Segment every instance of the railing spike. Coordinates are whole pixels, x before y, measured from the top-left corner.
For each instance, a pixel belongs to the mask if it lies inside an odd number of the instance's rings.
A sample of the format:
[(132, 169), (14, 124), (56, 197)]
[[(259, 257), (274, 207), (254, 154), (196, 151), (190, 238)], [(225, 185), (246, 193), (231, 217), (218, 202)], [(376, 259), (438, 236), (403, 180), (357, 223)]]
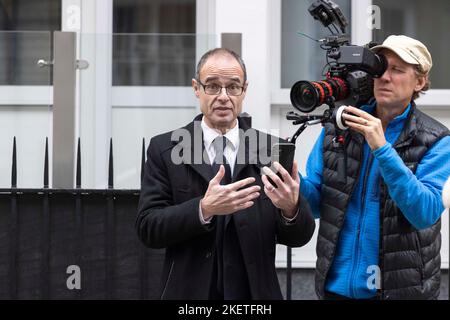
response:
[(108, 189), (113, 189), (114, 187), (113, 174), (114, 176), (113, 163), (113, 147), (112, 138), (110, 138), (110, 147), (109, 158), (108, 177)]
[(81, 151), (80, 140), (80, 136), (78, 139), (77, 151), (77, 155), (76, 172), (76, 188), (79, 189), (81, 188)]
[(14, 135), (13, 141), (13, 145), (12, 164), (11, 183), (11, 188), (16, 188), (17, 186), (17, 159), (16, 142), (16, 138)]
[(46, 137), (45, 150), (44, 169), (44, 189), (49, 188), (49, 165), (48, 146), (48, 137)]

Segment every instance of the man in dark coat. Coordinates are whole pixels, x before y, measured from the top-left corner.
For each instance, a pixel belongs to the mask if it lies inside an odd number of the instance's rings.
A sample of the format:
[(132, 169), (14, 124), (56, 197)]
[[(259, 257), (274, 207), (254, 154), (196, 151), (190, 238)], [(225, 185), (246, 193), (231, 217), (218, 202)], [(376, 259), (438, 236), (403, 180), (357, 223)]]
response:
[[(198, 62), (196, 78), (191, 81), (196, 96), (199, 100), (202, 114), (186, 127), (154, 137), (150, 142), (142, 187), (136, 226), (139, 237), (144, 244), (152, 248), (166, 248), (160, 299), (282, 299), (274, 263), (276, 243), (297, 247), (302, 246), (311, 239), (315, 226), (307, 201), (300, 198), (297, 165), (294, 161), (291, 174), (275, 163), (282, 180), (266, 167), (272, 145), (280, 140), (251, 128), (245, 119), (239, 117), (248, 85), (244, 63), (236, 53), (225, 49), (215, 49), (206, 53)], [(262, 170), (273, 178), (276, 187), (265, 188), (263, 193)]]

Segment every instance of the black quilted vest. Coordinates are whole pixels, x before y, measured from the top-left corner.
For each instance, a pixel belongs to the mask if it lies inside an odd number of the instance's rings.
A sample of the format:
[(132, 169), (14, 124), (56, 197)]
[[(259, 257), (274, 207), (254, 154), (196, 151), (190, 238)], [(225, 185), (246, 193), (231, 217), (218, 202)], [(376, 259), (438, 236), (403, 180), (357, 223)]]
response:
[[(440, 219), (431, 227), (421, 230), (415, 229), (406, 219), (390, 197), (384, 182), (380, 178), (380, 238), (379, 261), (381, 272), (381, 288), (378, 293), (380, 299), (437, 299), (440, 289), (440, 259), (441, 237), (440, 233), (441, 223)], [(348, 203), (359, 175), (364, 141), (363, 136), (350, 130), (346, 130), (346, 183), (340, 182), (338, 178), (338, 153), (332, 141), (335, 133), (333, 124), (325, 124), (323, 181), (321, 199), (321, 212), (319, 232), (317, 243), (317, 256), (315, 285), (318, 298), (323, 299), (325, 280), (335, 255), (336, 246), (343, 224)], [(413, 104), (405, 125), (398, 139), (394, 145), (395, 149), (408, 168), (414, 173), (418, 164), (428, 149), (442, 137), (449, 135), (448, 129), (437, 121), (417, 110)]]

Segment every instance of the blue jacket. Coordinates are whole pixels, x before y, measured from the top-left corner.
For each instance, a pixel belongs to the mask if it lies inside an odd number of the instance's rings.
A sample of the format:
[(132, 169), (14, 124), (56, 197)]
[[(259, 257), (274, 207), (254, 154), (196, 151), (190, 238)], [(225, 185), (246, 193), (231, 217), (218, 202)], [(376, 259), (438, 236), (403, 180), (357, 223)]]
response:
[[(387, 143), (373, 152), (364, 142), (361, 172), (348, 206), (343, 227), (341, 231), (334, 260), (326, 279), (325, 290), (351, 298), (369, 298), (376, 295), (376, 289), (369, 289), (367, 283), (373, 272), (370, 266), (378, 266), (379, 238), (379, 182), (382, 178), (387, 186), (391, 197), (411, 224), (418, 229), (426, 228), (434, 224), (440, 217), (444, 209), (442, 203), (441, 196), (443, 185), (450, 174), (450, 137), (446, 137), (440, 140), (428, 150), (420, 162), (415, 175), (407, 168), (392, 146), (399, 136), (405, 123), (410, 109), (410, 105), (405, 111), (390, 122), (385, 133)], [(320, 212), (319, 208), (323, 166), (323, 147), (324, 131), (323, 129), (308, 159), (306, 171), (307, 176), (301, 176), (301, 191), (308, 200), (315, 218), (320, 218)], [(361, 107), (367, 112), (374, 113), (375, 105)]]

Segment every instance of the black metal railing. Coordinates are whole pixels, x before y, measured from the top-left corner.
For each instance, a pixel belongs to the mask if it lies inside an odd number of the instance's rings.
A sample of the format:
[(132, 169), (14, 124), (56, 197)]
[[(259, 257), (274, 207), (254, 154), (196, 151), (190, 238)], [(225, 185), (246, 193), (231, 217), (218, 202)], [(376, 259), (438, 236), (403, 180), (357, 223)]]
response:
[[(11, 188), (0, 190), (0, 299), (156, 299), (163, 259), (164, 251), (145, 248), (138, 239), (134, 227), (140, 190), (114, 190), (112, 139), (110, 144), (108, 188), (101, 190), (81, 189), (81, 147), (78, 139), (76, 174), (76, 189), (49, 189), (48, 141), (46, 140), (44, 168), (43, 189), (31, 189), (17, 188), (17, 164), (16, 141), (14, 137), (12, 159)], [(74, 265), (79, 267), (81, 288), (69, 288), (67, 282), (71, 274), (67, 272), (67, 268)], [(145, 141), (143, 141), (142, 169), (145, 161)]]

